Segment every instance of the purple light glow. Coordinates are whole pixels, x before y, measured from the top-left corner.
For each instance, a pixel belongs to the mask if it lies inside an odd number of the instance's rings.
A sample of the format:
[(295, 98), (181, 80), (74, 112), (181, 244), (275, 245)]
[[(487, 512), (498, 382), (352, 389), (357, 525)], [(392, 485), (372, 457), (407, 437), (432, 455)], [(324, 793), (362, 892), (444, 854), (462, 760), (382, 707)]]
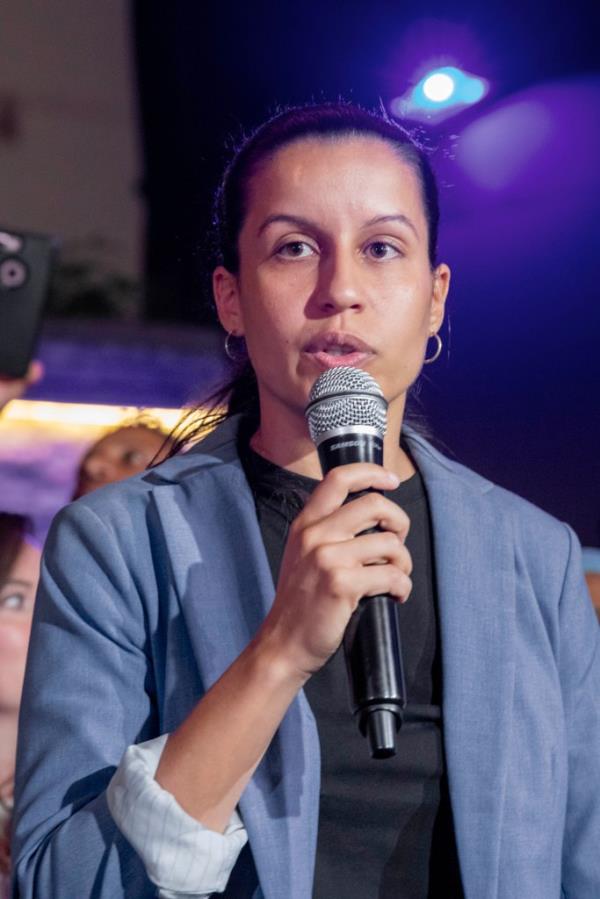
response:
[(521, 100), (495, 110), (467, 126), (463, 132), (457, 148), (457, 162), (476, 185), (493, 190), (502, 190), (512, 183), (542, 156), (555, 126), (550, 110), (542, 103), (531, 100)]
[(593, 76), (532, 87), (500, 102), (452, 137), (451, 151), (437, 156), (436, 167), (443, 185), (452, 185), (452, 189), (444, 191), (443, 206), (448, 217), (480, 216), (483, 209), (511, 209), (517, 227), (521, 216), (526, 218), (537, 209), (540, 228), (545, 231), (558, 214), (566, 225), (597, 212), (597, 197), (600, 191), (600, 120), (596, 112), (600, 105), (600, 77)]

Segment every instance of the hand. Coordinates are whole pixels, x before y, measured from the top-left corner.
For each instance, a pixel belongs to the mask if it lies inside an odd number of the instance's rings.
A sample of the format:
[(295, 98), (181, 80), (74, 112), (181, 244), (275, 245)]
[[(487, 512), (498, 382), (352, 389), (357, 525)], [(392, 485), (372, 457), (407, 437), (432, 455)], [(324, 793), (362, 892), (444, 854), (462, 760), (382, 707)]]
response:
[[(410, 577), (412, 562), (404, 543), (410, 524), (406, 513), (390, 500), (378, 493), (369, 493), (343, 505), (349, 494), (369, 489), (388, 490), (399, 484), (396, 476), (377, 465), (360, 463), (336, 467), (323, 479), (291, 526), (282, 562), (275, 600), (258, 637), (277, 647), (277, 655), (307, 678), (324, 664), (340, 644), (347, 624), (361, 597), (388, 593), (402, 602), (406, 600), (412, 588)], [(382, 528), (379, 532), (367, 534), (361, 532), (374, 527)]]
[(0, 410), (9, 402), (22, 396), (28, 387), (38, 382), (43, 377), (44, 371), (42, 363), (37, 360), (33, 360), (30, 364), (26, 375), (22, 378), (11, 378), (0, 374)]

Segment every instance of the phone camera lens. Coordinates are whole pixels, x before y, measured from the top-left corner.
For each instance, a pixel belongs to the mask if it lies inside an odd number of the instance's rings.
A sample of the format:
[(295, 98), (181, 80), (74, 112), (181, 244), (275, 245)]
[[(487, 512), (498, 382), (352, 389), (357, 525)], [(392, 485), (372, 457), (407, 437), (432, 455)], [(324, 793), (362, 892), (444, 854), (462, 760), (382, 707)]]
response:
[(0, 263), (0, 287), (11, 290), (21, 287), (27, 280), (28, 273), (26, 265), (20, 259), (14, 258), (8, 258)]

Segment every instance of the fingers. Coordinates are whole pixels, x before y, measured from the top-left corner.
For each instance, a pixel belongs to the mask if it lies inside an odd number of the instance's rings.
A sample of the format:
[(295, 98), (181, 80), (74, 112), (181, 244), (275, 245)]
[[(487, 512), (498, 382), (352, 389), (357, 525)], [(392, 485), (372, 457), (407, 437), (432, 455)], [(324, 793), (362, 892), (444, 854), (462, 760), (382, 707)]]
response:
[(396, 534), (389, 532), (381, 532), (361, 536), (342, 543), (335, 543), (318, 546), (312, 554), (316, 567), (322, 574), (324, 591), (337, 598), (346, 597), (354, 608), (362, 596), (370, 596), (382, 593), (391, 595), (403, 601), (407, 599), (412, 589), (412, 560), (408, 549)]
[(390, 595), (403, 603), (407, 601), (412, 590), (412, 581), (409, 575), (393, 566), (389, 565), (363, 567), (356, 576), (356, 605), (364, 596)]
[(341, 506), (350, 494), (358, 492), (372, 488), (376, 490), (386, 490), (395, 489), (399, 484), (399, 479), (393, 472), (389, 472), (381, 466), (369, 463), (356, 463), (337, 467), (328, 473), (315, 489), (302, 514), (308, 524), (329, 515)]
[(13, 378), (0, 374), (0, 409), (9, 402), (22, 396), (28, 387), (38, 382), (43, 376), (44, 372), (44, 368), (41, 362), (35, 360), (30, 363), (27, 373), (23, 378)]
[(341, 506), (335, 506), (333, 511), (320, 518), (318, 514), (334, 497), (339, 501), (340, 496), (344, 496), (345, 485), (334, 484), (332, 490), (327, 492), (324, 500), (321, 494), (316, 511), (313, 502), (314, 495), (293, 523), (291, 533), (299, 535), (304, 551), (308, 552), (318, 545), (346, 541), (370, 529), (378, 528), (395, 534), (401, 542), (405, 541), (410, 525), (410, 520), (404, 511), (395, 503), (378, 493), (367, 493)]
[(405, 512), (389, 499), (376, 492), (366, 493), (343, 504), (350, 494), (362, 491), (391, 489), (398, 485), (398, 478), (376, 465), (360, 463), (336, 468), (323, 479), (291, 526), (282, 561), (275, 600), (267, 618), (267, 627), (281, 647), (285, 657), (295, 659), (299, 671), (312, 672), (318, 669), (339, 645), (350, 617), (364, 596), (388, 595), (403, 602), (410, 596), (412, 561), (404, 543), (409, 527), (409, 520)]
[[(407, 601), (412, 589), (412, 581), (407, 571), (394, 564), (358, 564), (356, 558), (351, 565), (331, 564), (323, 553), (324, 548), (320, 548), (318, 562), (320, 573), (318, 593), (322, 602), (327, 598), (347, 608), (348, 617), (363, 597), (383, 594), (390, 595), (403, 602)], [(336, 545), (338, 556), (336, 562), (340, 561), (339, 554), (340, 546)], [(403, 566), (408, 568), (404, 559)]]
[(323, 569), (339, 567), (344, 569), (362, 566), (370, 566), (390, 564), (395, 566), (409, 576), (412, 572), (412, 559), (408, 550), (398, 535), (391, 532), (378, 532), (351, 539), (343, 543), (332, 543), (319, 546), (314, 552), (316, 564)]
[(33, 360), (30, 364), (24, 380), (27, 386), (31, 386), (39, 381), (43, 378), (45, 371), (42, 361), (37, 360)]
[(344, 505), (329, 517), (327, 523), (327, 534), (330, 539), (335, 539), (333, 535), (338, 535), (338, 539), (344, 540), (360, 534), (364, 531), (377, 527), (384, 531), (389, 531), (397, 535), (403, 542), (406, 538), (410, 527), (410, 519), (404, 510), (388, 498), (378, 493), (368, 493)]
[(5, 405), (13, 400), (21, 397), (25, 391), (27, 385), (25, 383), (23, 379), (8, 379), (0, 376), (0, 409)]

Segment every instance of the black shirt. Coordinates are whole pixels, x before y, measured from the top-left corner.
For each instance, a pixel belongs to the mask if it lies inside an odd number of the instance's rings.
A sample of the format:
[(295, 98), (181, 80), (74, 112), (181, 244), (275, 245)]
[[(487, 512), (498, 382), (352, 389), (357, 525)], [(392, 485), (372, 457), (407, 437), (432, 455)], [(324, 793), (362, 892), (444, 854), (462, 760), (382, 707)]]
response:
[[(342, 647), (307, 683), (304, 690), (317, 722), (322, 754), (319, 826), (313, 899), (463, 899), (446, 777), (441, 718), (441, 669), (431, 525), (427, 498), (421, 475), (416, 474), (387, 495), (406, 510), (412, 523), (406, 543), (413, 560), (413, 590), (408, 602), (399, 608), (402, 649), (408, 700), (404, 722), (398, 736), (396, 757), (373, 761), (350, 712), (346, 672)], [(278, 575), (289, 526), (318, 482), (287, 471), (262, 458), (247, 447), (240, 447), (242, 461), (255, 499), (259, 523), (275, 584)]]

